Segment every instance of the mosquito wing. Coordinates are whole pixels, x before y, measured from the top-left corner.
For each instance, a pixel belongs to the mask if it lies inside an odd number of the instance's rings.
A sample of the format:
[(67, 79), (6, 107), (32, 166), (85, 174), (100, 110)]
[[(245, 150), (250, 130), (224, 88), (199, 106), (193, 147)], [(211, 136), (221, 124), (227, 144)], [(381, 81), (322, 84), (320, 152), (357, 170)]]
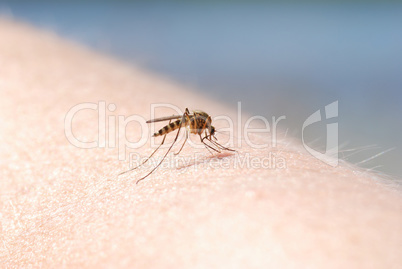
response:
[(173, 116), (162, 117), (153, 119), (146, 121), (146, 123), (150, 123), (164, 121), (177, 119), (181, 119), (182, 117), (182, 115), (171, 115)]

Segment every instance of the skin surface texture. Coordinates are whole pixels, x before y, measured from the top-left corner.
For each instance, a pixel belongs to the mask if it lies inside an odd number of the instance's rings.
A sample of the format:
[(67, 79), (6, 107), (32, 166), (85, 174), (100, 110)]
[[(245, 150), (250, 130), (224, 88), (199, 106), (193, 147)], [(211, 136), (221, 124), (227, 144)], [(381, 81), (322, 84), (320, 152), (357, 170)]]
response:
[[(200, 109), (212, 116), (224, 115), (234, 120), (237, 131), (237, 111), (161, 76), (151, 74), (94, 52), (53, 35), (10, 20), (0, 19), (0, 268), (7, 268), (179, 268), (400, 268), (402, 261), (402, 199), (399, 187), (344, 162), (333, 168), (309, 155), (298, 142), (285, 137), (279, 130), (278, 144), (274, 147), (266, 135), (251, 134), (250, 138), (255, 144), (269, 143), (268, 148), (256, 149), (244, 143), (234, 145), (238, 153), (224, 152), (211, 155), (206, 148), (186, 145), (176, 160), (187, 159), (173, 166), (162, 166), (139, 184), (134, 183), (153, 167), (148, 166), (117, 177), (119, 173), (129, 168), (128, 159), (119, 162), (119, 144), (109, 147), (110, 132), (99, 132), (99, 111), (88, 109), (75, 115), (72, 128), (73, 136), (82, 141), (107, 141), (106, 146), (85, 149), (74, 146), (66, 139), (65, 126), (67, 112), (76, 105), (84, 103), (115, 105), (115, 109), (107, 109), (107, 117), (138, 115), (149, 120), (151, 104), (168, 103), (183, 109)], [(236, 163), (239, 158), (261, 159), (267, 157), (270, 151), (284, 162), (284, 167), (248, 167)], [(139, 142), (144, 130), (139, 123), (134, 121), (126, 126), (125, 139)], [(127, 150), (126, 154), (132, 153), (148, 156), (154, 149), (148, 140), (141, 148)], [(172, 115), (172, 110), (158, 109), (156, 117)], [(218, 129), (227, 127), (224, 121), (215, 120), (213, 125)], [(224, 143), (227, 136), (217, 133), (218, 141)], [(195, 144), (200, 144), (198, 136), (190, 135)], [(165, 148), (154, 155), (160, 158), (166, 152)], [(172, 134), (165, 139), (168, 146), (174, 138)], [(177, 152), (181, 145), (180, 141), (171, 152)], [(155, 124), (157, 130), (169, 122)], [(163, 138), (157, 137), (154, 142), (160, 143)], [(172, 153), (166, 161), (175, 160)], [(153, 132), (149, 131), (144, 134), (150, 137)], [(184, 132), (179, 136), (182, 143)], [(107, 130), (111, 125), (107, 119)]]

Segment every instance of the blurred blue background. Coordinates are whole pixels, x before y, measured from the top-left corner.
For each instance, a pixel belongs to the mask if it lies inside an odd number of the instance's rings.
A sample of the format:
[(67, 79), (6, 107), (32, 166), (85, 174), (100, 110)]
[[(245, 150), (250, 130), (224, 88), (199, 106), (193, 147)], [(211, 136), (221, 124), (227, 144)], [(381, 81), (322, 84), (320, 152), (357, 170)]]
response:
[[(402, 177), (402, 138), (402, 4), (397, 2), (330, 1), (324, 2), (231, 2), (227, 1), (157, 2), (106, 1), (100, 2), (38, 2), (2, 1), (0, 5), (0, 14), (13, 17), (51, 31), (155, 72), (160, 73), (235, 107), (240, 100), (245, 111), (268, 117), (284, 115), (288, 118), (279, 125), (288, 127), (288, 136), (300, 137), (302, 124), (309, 115), (333, 101), (339, 100), (339, 138), (342, 158), (374, 171)], [(313, 148), (324, 150), (325, 122), (310, 129), (307, 139)]]

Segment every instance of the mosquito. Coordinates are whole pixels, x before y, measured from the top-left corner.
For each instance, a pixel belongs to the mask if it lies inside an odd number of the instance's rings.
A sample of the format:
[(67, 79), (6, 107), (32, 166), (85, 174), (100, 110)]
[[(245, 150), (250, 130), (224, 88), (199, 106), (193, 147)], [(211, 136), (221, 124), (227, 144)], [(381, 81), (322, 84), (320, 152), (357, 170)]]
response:
[[(133, 171), (146, 163), (158, 150), (164, 143), (167, 135), (173, 131), (177, 130), (175, 138), (160, 162), (148, 174), (136, 181), (136, 185), (154, 172), (162, 163), (170, 151), (177, 140), (181, 129), (183, 126), (186, 130), (185, 140), (180, 149), (175, 155), (178, 155), (182, 150), (187, 140), (190, 133), (199, 135), (201, 141), (210, 152), (212, 154), (212, 150), (219, 153), (223, 150), (232, 151), (234, 152), (235, 150), (225, 147), (217, 142), (217, 139), (215, 135), (215, 127), (211, 125), (212, 121), (211, 116), (205, 112), (198, 110), (193, 111), (191, 114), (187, 107), (183, 115), (175, 115), (148, 120), (147, 123), (159, 122), (164, 121), (169, 121), (169, 123), (157, 132), (153, 134), (153, 137), (163, 136), (162, 142), (153, 152), (150, 156), (139, 165), (131, 169), (121, 173), (117, 176)], [(206, 144), (207, 140), (210, 144)]]

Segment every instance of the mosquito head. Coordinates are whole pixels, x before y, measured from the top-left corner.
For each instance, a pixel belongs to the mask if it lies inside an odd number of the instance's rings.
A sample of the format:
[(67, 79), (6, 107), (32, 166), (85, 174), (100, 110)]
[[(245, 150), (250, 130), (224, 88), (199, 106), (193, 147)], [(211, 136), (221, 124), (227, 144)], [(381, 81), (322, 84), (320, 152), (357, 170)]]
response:
[(215, 137), (215, 127), (211, 125), (210, 128), (210, 137), (214, 137), (215, 141), (216, 140), (218, 139)]

